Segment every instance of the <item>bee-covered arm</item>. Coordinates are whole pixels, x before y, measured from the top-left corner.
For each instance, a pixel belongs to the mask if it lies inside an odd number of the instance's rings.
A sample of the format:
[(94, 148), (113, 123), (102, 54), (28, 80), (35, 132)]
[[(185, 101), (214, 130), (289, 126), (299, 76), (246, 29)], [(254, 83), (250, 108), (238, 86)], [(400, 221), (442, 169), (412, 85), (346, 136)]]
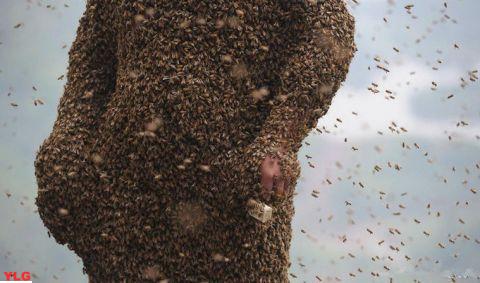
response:
[(86, 10), (80, 19), (75, 38), (68, 54), (69, 58), (65, 87), (57, 108), (57, 115), (52, 131), (48, 137), (40, 146), (37, 152), (35, 162), (35, 173), (38, 185), (38, 196), (36, 200), (40, 216), (51, 233), (59, 243), (63, 244), (75, 238), (78, 219), (62, 215), (59, 211), (69, 212), (69, 215), (75, 215), (82, 205), (78, 197), (83, 190), (80, 171), (91, 161), (85, 153), (85, 145), (91, 138), (92, 132), (106, 104), (115, 88), (117, 59), (116, 54), (115, 5), (111, 0), (87, 0)]
[[(296, 155), (304, 139), (311, 129), (315, 127), (318, 119), (326, 113), (337, 90), (345, 79), (356, 48), (354, 41), (354, 19), (348, 13), (344, 13), (345, 5), (341, 0), (338, 5), (331, 2), (315, 5), (308, 10), (306, 22), (308, 31), (299, 36), (299, 41), (289, 52), (289, 56), (280, 76), (281, 80), (281, 86), (274, 99), (270, 101), (271, 110), (259, 134), (252, 143), (240, 149), (240, 155), (232, 154), (233, 166), (238, 166), (240, 171), (245, 170), (255, 175), (256, 180), (260, 178), (259, 168), (266, 155), (279, 158), (282, 170), (282, 175), (286, 178), (288, 186), (295, 186), (299, 171)], [(244, 192), (247, 197), (259, 198), (261, 189), (257, 187)], [(338, 14), (348, 18), (338, 19)], [(293, 188), (289, 187), (287, 191), (293, 192)]]

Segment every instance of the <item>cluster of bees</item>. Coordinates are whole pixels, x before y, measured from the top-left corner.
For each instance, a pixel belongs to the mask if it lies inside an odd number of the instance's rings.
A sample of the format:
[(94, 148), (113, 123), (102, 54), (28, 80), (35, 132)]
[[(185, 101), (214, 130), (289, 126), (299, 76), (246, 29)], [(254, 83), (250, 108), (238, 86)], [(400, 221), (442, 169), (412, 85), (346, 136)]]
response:
[[(321, 116), (325, 114), (335, 93), (345, 79), (356, 48), (354, 41), (354, 21), (342, 0), (316, 1), (170, 1), (164, 2), (150, 1), (89, 0), (69, 53), (69, 66), (65, 88), (58, 107), (58, 115), (51, 133), (38, 150), (35, 162), (38, 191), (36, 202), (39, 214), (52, 236), (61, 244), (66, 244), (83, 260), (84, 270), (92, 282), (143, 280), (147, 282), (289, 282), (289, 254), (294, 190), (300, 171), (297, 154), (303, 140)], [(288, 179), (289, 193), (283, 198), (264, 198), (260, 182), (260, 163), (268, 155), (280, 158), (283, 173)]]
[[(36, 202), (40, 216), (51, 234), (60, 244), (66, 244), (81, 258), (91, 282), (119, 281), (170, 282), (286, 282), (299, 280), (300, 274), (291, 272), (290, 247), (294, 192), (282, 200), (263, 200), (260, 194), (258, 164), (267, 155), (278, 156), (294, 188), (300, 175), (297, 154), (302, 142), (319, 118), (326, 113), (333, 97), (345, 78), (356, 47), (353, 41), (354, 23), (342, 0), (305, 1), (180, 1), (160, 4), (154, 1), (89, 0), (70, 52), (68, 73), (56, 79), (67, 81), (52, 132), (39, 149), (35, 162), (38, 191)], [(392, 274), (399, 257), (418, 269), (424, 261), (440, 262), (436, 259), (417, 258), (405, 252), (409, 237), (402, 227), (384, 227), (389, 235), (402, 240), (379, 239), (379, 228), (372, 226), (362, 228), (365, 238), (374, 237), (376, 246), (384, 247), (397, 256), (372, 256), (368, 259), (379, 266), (375, 271), (360, 266), (344, 275), (329, 275), (328, 270), (318, 270), (314, 280), (321, 282), (355, 281), (367, 274), (374, 280), (396, 281)], [(450, 233), (444, 241), (433, 240), (436, 248), (446, 250), (461, 240), (478, 245), (480, 240), (467, 232)], [(402, 93), (400, 89), (382, 88), (381, 82), (371, 82), (365, 89), (390, 101), (397, 99)], [(408, 204), (391, 205), (387, 200), (389, 194), (380, 190), (377, 197), (393, 217), (405, 217)], [(396, 66), (377, 54), (368, 70), (390, 75)], [(371, 173), (379, 175), (389, 169), (398, 172), (409, 166), (396, 161), (388, 161), (383, 164), (374, 164)], [(400, 122), (392, 121), (377, 134), (407, 135), (410, 131)], [(468, 69), (458, 81), (462, 90), (478, 81), (478, 69)], [(253, 199), (267, 207), (269, 221), (260, 221), (266, 214), (253, 216), (246, 203)], [(435, 163), (428, 151), (417, 143), (402, 142), (401, 150), (421, 150), (429, 165)], [(409, 221), (420, 228), (421, 236), (432, 240), (434, 236), (419, 215)], [(353, 180), (351, 176), (336, 181), (350, 180), (356, 189), (367, 191), (372, 188), (365, 181)], [(440, 220), (443, 214), (429, 203), (425, 207), (428, 215)], [(440, 21), (458, 22), (447, 14), (448, 3), (443, 1)], [(413, 2), (401, 7), (413, 19), (418, 19)], [(316, 187), (308, 194), (317, 200), (322, 200), (322, 190)], [(438, 58), (430, 68), (437, 72), (446, 62)], [(456, 121), (456, 127), (470, 127), (472, 123), (462, 118)], [(465, 180), (463, 184), (473, 197), (478, 190)], [(441, 81), (432, 81), (429, 89), (439, 93)], [(36, 106), (45, 106), (44, 98), (36, 97), (31, 102)], [(360, 255), (351, 251), (340, 259), (358, 259)], [(279, 143), (287, 147), (287, 153), (281, 156), (276, 150)], [(332, 134), (332, 129), (314, 128), (318, 134)], [(461, 225), (470, 225), (469, 220), (459, 216), (455, 220)], [(354, 209), (356, 202), (349, 199), (343, 202), (346, 207)], [(458, 93), (446, 93), (442, 99), (454, 100)], [(479, 163), (472, 168), (465, 168), (467, 174), (479, 171)], [(346, 235), (337, 236), (341, 244), (352, 240)], [(393, 46), (394, 54), (402, 54), (406, 48)], [(306, 154), (310, 169), (316, 169), (311, 156)], [(306, 228), (298, 232), (316, 241)], [(325, 178), (324, 185), (335, 185), (334, 178)], [(457, 201), (456, 206), (469, 207), (469, 201)], [(336, 118), (334, 127), (338, 128), (346, 119)], [(454, 50), (462, 50), (462, 44), (455, 42), (451, 45)], [(426, 34), (414, 40), (417, 44), (428, 39)], [(22, 30), (24, 22), (11, 26), (16, 30)], [(388, 25), (392, 21), (386, 16), (379, 20)], [(316, 269), (300, 261), (300, 268)], [(362, 151), (357, 145), (351, 145), (352, 152)], [(361, 5), (361, 1), (350, 0), (352, 6)], [(331, 214), (324, 218), (330, 223), (335, 216)], [(449, 184), (446, 177), (440, 176), (441, 183)], [(22, 107), (12, 100), (9, 107)], [(376, 146), (376, 152), (382, 153), (382, 147)], [(393, 8), (397, 1), (388, 0)], [(358, 225), (350, 217), (349, 224)], [(444, 51), (437, 49), (439, 57)]]

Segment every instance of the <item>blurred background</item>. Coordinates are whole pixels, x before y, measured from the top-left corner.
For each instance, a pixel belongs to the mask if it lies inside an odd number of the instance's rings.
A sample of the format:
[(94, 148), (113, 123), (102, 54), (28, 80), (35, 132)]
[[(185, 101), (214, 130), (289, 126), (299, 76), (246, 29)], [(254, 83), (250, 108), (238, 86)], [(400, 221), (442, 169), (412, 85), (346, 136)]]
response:
[[(478, 282), (480, 274), (480, 119), (480, 94), (478, 81), (480, 64), (480, 2), (476, 0), (347, 0), (350, 10), (356, 19), (356, 39), (358, 50), (347, 80), (334, 99), (329, 111), (305, 140), (298, 156), (302, 166), (302, 175), (297, 185), (291, 254), (291, 282), (449, 282)], [(50, 238), (38, 215), (34, 202), (37, 192), (33, 163), (37, 149), (50, 132), (56, 117), (57, 104), (62, 94), (69, 50), (85, 5), (84, 0), (0, 0), (0, 279), (5, 271), (31, 271), (34, 282), (88, 282), (82, 271), (82, 262), (74, 253)]]

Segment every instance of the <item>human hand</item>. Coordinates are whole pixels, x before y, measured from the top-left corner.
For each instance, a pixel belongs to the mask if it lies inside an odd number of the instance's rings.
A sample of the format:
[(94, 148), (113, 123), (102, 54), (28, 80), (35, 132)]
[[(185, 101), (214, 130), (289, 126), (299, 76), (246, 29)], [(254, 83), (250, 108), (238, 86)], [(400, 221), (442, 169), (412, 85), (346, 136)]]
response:
[[(260, 166), (261, 179), (262, 189), (262, 196), (265, 200), (269, 201), (272, 195), (278, 198), (282, 198), (286, 197), (288, 185), (285, 176), (283, 176), (280, 161), (279, 157), (267, 155), (263, 160)], [(280, 147), (280, 153), (283, 154), (284, 153), (284, 149)]]

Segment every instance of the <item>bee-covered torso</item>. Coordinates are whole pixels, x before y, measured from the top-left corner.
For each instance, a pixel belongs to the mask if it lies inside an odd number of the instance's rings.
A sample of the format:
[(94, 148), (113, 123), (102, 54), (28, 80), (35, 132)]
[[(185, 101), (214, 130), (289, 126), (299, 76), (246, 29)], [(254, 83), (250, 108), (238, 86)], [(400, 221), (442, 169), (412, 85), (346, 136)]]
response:
[[(263, 223), (248, 215), (243, 204), (261, 190), (259, 166), (262, 159), (261, 149), (270, 149), (269, 137), (292, 132), (287, 157), (282, 166), (294, 187), (300, 174), (296, 151), (307, 131), (328, 106), (333, 95), (345, 78), (354, 51), (353, 20), (342, 0), (195, 0), (89, 0), (69, 55), (70, 61), (65, 92), (59, 102), (57, 119), (50, 135), (39, 148), (35, 162), (35, 172), (39, 188), (36, 202), (41, 219), (58, 242), (69, 245), (81, 258), (92, 282), (157, 282), (167, 278), (172, 282), (288, 282), (291, 223), (294, 212), (292, 192), (284, 201), (269, 204), (273, 209), (271, 222)], [(289, 107), (273, 107), (279, 96), (291, 95)], [(243, 154), (229, 153), (236, 149), (251, 148)], [(317, 90), (326, 88), (328, 95), (317, 95)]]

